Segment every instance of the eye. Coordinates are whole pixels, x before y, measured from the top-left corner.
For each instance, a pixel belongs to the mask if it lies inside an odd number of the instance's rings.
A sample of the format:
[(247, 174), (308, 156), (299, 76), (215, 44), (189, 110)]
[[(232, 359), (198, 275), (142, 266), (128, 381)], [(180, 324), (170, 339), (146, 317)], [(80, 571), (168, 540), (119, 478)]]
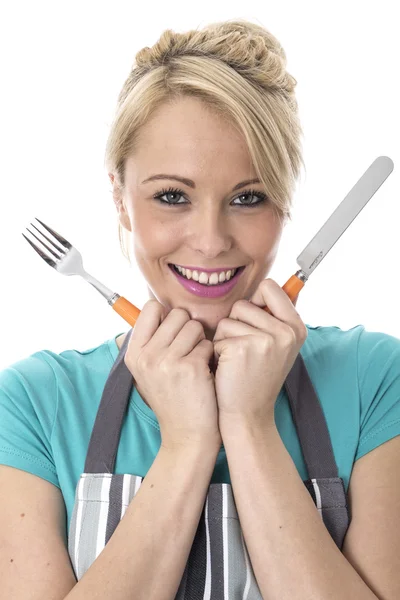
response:
[[(251, 202), (253, 201), (237, 204), (233, 204), (233, 206), (240, 206), (248, 208), (259, 205), (267, 201), (268, 197), (264, 192), (250, 189), (244, 191), (238, 196), (234, 200), (238, 200), (242, 203), (241, 199), (247, 196), (254, 198), (258, 198), (260, 200), (257, 202)], [(185, 198), (184, 191), (178, 188), (171, 188), (161, 190), (152, 196), (159, 202), (167, 206), (175, 206), (187, 204), (187, 202), (177, 202), (168, 200), (162, 200), (163, 196), (172, 195), (176, 195), (181, 196)]]
[(267, 200), (267, 196), (264, 192), (260, 191), (250, 190), (244, 190), (240, 195), (235, 198), (235, 200), (239, 200), (242, 198), (247, 196), (259, 198), (259, 202), (251, 202), (243, 204), (237, 204), (234, 206), (239, 206), (250, 207), (257, 206), (263, 203)]
[[(161, 203), (169, 206), (173, 206), (178, 204), (177, 202), (173, 202), (162, 200), (162, 197), (166, 195), (178, 195), (183, 196), (184, 192), (180, 189), (170, 187), (170, 188), (166, 189), (162, 189), (162, 190), (153, 195), (153, 198), (157, 200)], [(183, 203), (178, 203), (181, 204)]]

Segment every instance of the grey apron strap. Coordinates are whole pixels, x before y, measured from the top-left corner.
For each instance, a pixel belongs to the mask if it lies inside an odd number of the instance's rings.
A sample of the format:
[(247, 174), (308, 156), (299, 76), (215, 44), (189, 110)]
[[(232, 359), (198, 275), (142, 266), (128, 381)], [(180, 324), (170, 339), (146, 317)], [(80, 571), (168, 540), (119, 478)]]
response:
[(338, 478), (338, 471), (334, 456), (329, 432), (321, 406), (302, 357), (299, 353), (290, 372), (287, 377), (284, 384), (289, 399), (292, 415), (299, 439), (304, 459), (310, 479), (319, 478)]
[(117, 358), (111, 370), (105, 385), (89, 443), (84, 469), (85, 473), (113, 473), (115, 462), (123, 421), (133, 386), (133, 378), (124, 361), (125, 354), (133, 328), (126, 336)]

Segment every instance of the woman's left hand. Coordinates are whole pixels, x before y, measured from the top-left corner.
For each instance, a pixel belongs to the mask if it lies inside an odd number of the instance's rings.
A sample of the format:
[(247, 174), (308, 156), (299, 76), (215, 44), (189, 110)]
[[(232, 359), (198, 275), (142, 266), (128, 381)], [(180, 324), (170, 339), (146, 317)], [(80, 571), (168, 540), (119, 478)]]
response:
[[(274, 423), (274, 406), (283, 384), (308, 334), (307, 329), (290, 299), (278, 284), (273, 279), (263, 279), (250, 301), (242, 299), (234, 303), (230, 315), (219, 322), (214, 337), (214, 362), (218, 362), (215, 374), (215, 383), (219, 414), (220, 429), (225, 423), (259, 425)], [(263, 306), (268, 306), (272, 316), (264, 310)]]

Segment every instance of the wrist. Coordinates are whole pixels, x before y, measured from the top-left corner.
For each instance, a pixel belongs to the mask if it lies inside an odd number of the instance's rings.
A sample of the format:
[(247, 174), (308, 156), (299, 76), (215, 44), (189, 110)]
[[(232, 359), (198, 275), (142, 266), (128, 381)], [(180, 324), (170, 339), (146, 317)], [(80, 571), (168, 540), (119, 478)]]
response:
[(207, 437), (199, 439), (182, 441), (180, 440), (162, 440), (161, 447), (165, 452), (172, 454), (181, 454), (179, 453), (198, 455), (208, 455), (217, 456), (222, 444), (221, 436), (220, 435), (213, 437)]
[(229, 417), (220, 416), (219, 425), (220, 430), (224, 445), (231, 439), (238, 439), (238, 437), (249, 437), (255, 441), (260, 440), (265, 440), (265, 435), (272, 435), (278, 432), (275, 420), (273, 416), (270, 416), (263, 419), (255, 420), (247, 419), (244, 417), (233, 416), (229, 415)]

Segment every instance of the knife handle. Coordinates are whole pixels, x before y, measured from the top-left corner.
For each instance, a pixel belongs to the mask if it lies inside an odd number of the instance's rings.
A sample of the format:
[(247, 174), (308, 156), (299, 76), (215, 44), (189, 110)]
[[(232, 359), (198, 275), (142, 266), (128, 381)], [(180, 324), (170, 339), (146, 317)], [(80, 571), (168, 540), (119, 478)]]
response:
[[(289, 279), (282, 288), (284, 292), (288, 295), (289, 299), (294, 303), (297, 301), (297, 297), (299, 293), (304, 286), (306, 282), (302, 280), (294, 273)], [(267, 313), (272, 314), (268, 307), (265, 305), (264, 309)]]

